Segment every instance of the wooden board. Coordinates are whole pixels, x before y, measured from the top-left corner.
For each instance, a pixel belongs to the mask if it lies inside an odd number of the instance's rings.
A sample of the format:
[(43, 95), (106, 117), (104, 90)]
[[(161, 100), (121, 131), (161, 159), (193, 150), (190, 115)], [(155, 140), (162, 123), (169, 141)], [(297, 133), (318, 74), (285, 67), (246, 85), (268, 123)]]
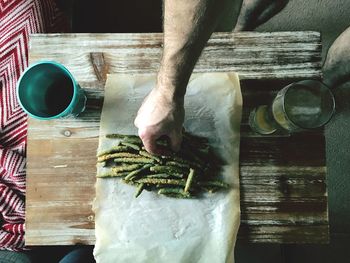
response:
[[(325, 143), (322, 131), (288, 136), (278, 135), (263, 137), (253, 133), (247, 123), (248, 114), (253, 107), (260, 104), (268, 103), (280, 88), (296, 79), (305, 78), (320, 78), (321, 57), (320, 34), (316, 32), (281, 32), (277, 33), (217, 33), (211, 38), (196, 67), (196, 72), (227, 71), (236, 71), (240, 73), (244, 100), (243, 117), (241, 132), (241, 202), (242, 220), (238, 239), (249, 242), (290, 243), (325, 243), (329, 241), (328, 224), (325, 155)], [(88, 94), (88, 109), (76, 119), (64, 119), (56, 121), (45, 121), (29, 120), (27, 154), (26, 234), (25, 239), (27, 245), (51, 245), (94, 244), (94, 217), (91, 206), (94, 195), (96, 152), (98, 141), (100, 112), (103, 100), (103, 89), (107, 73), (128, 72), (156, 72), (161, 52), (162, 34), (56, 34), (54, 35), (32, 35), (30, 39), (30, 63), (40, 60), (55, 60), (67, 66)]]

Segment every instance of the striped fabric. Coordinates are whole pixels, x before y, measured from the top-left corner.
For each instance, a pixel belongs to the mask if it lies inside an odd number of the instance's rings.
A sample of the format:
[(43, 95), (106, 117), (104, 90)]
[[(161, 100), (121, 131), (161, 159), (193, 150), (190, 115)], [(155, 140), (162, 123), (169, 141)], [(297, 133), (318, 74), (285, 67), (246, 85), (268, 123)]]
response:
[(28, 65), (28, 38), (30, 33), (51, 32), (59, 32), (66, 28), (63, 17), (53, 0), (0, 0), (0, 249), (17, 250), (24, 249), (24, 231), (25, 207), (24, 203), (25, 193), (25, 165), (27, 122), (27, 115), (22, 111), (16, 98), (15, 86), (20, 75)]

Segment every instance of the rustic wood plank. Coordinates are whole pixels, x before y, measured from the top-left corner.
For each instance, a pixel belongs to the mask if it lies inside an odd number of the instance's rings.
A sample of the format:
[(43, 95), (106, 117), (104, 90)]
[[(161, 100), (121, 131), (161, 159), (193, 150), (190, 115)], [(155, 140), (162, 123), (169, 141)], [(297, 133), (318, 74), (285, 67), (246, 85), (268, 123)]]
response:
[(260, 223), (256, 226), (241, 225), (240, 230), (240, 240), (244, 242), (263, 243), (271, 243), (271, 240), (274, 240), (274, 243), (296, 243), (300, 244), (317, 243), (324, 243), (328, 238), (328, 228), (325, 224), (317, 226), (303, 226), (305, 227), (286, 225), (288, 226), (278, 225), (264, 225)]
[(261, 136), (253, 133), (248, 124), (248, 117), (251, 110), (258, 104), (270, 104), (278, 90), (290, 83), (285, 80), (269, 80), (263, 81), (247, 80), (241, 82), (243, 94), (244, 106), (241, 127), (240, 166), (241, 204), (241, 225), (238, 236), (240, 240), (245, 242), (304, 243), (327, 243), (329, 235), (326, 178), (325, 139), (322, 129), (315, 131), (289, 136), (279, 134), (266, 136)]
[[(238, 70), (246, 80), (241, 82), (244, 100), (243, 118), (241, 128), (241, 202), (242, 220), (238, 238), (243, 241), (252, 242), (287, 243), (324, 243), (328, 241), (328, 226), (325, 151), (324, 137), (322, 131), (290, 136), (280, 134), (263, 137), (252, 132), (247, 123), (249, 113), (257, 104), (268, 104), (279, 89), (294, 80), (309, 77), (316, 78), (320, 77), (320, 34), (315, 32), (283, 32), (281, 33), (217, 33), (211, 39), (198, 64), (196, 71), (217, 71)], [(67, 35), (35, 35), (31, 37), (30, 63), (41, 59), (56, 60), (66, 65), (85, 89), (88, 96), (88, 106), (86, 111), (76, 119), (64, 119), (57, 121), (45, 121), (29, 120), (28, 137), (27, 191), (26, 204), (26, 244), (31, 245), (67, 245), (80, 243), (94, 244), (94, 221), (91, 204), (94, 197), (95, 167), (95, 155), (98, 142), (100, 116), (104, 93), (103, 89), (107, 74), (118, 72), (153, 72), (157, 69), (161, 46), (161, 34), (69, 34)]]
[[(320, 34), (316, 32), (295, 32), (257, 33), (245, 32), (243, 33), (216, 33), (212, 36), (202, 54), (195, 68), (194, 72), (219, 71), (235, 71), (239, 73), (241, 79), (306, 78), (320, 78), (321, 54)], [(31, 50), (35, 49), (35, 52), (30, 52), (30, 61), (41, 59), (47, 59), (59, 61), (68, 67), (84, 87), (103, 87), (98, 69), (96, 73), (96, 56), (91, 54), (99, 53), (105, 62), (106, 67), (104, 71), (110, 73), (126, 72), (131, 73), (154, 72), (158, 70), (162, 47), (162, 34), (158, 33), (150, 34), (70, 34), (60, 35), (54, 34), (32, 35), (30, 42)], [(43, 47), (41, 49), (35, 48), (39, 46)]]

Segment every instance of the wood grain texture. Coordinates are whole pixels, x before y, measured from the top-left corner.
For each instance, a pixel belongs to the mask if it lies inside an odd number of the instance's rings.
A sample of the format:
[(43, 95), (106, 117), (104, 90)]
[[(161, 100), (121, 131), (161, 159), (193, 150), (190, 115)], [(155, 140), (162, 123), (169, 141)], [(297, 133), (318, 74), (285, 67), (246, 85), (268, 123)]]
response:
[[(244, 101), (243, 118), (241, 128), (241, 153), (240, 160), (241, 202), (242, 220), (238, 239), (249, 242), (288, 243), (327, 243), (329, 238), (328, 225), (325, 155), (325, 143), (322, 131), (318, 131), (290, 136), (280, 134), (263, 137), (252, 132), (249, 127), (247, 119), (250, 111), (256, 105), (269, 103), (278, 90), (288, 83), (301, 78), (320, 78), (320, 35), (316, 32), (282, 32), (278, 33), (216, 33), (210, 40), (196, 68), (199, 72), (224, 71), (238, 71), (245, 80), (241, 82)], [(161, 49), (161, 34), (69, 34), (67, 35), (32, 35), (30, 41), (30, 62), (41, 60), (56, 60), (66, 65), (87, 93), (88, 99), (88, 109), (77, 118), (48, 121), (29, 120), (28, 135), (28, 145), (26, 215), (26, 245), (49, 245), (94, 244), (94, 218), (91, 206), (94, 195), (96, 152), (98, 141), (100, 116), (104, 93), (103, 89), (107, 74), (122, 72), (156, 72)]]
[[(320, 34), (316, 32), (280, 32), (278, 33), (217, 33), (212, 36), (202, 54), (195, 68), (194, 72), (221, 71), (235, 71), (239, 73), (241, 79), (266, 79), (277, 78), (281, 79), (292, 78), (320, 78), (321, 54)], [(162, 34), (154, 33), (152, 34), (95, 34), (33, 35), (30, 41), (30, 48), (36, 52), (30, 52), (30, 61), (42, 59), (50, 59), (58, 61), (66, 65), (79, 80), (84, 87), (103, 87), (104, 73), (137, 72), (154, 72), (158, 70), (162, 47)], [(100, 65), (102, 60), (105, 62), (103, 70)], [(43, 47), (39, 50), (38, 46)]]

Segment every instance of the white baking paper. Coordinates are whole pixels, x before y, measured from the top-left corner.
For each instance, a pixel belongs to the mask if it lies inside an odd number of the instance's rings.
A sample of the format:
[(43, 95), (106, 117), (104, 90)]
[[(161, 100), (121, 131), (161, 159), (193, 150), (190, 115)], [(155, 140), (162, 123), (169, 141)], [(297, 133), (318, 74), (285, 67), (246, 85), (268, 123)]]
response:
[[(138, 198), (134, 198), (135, 188), (122, 183), (119, 178), (96, 179), (96, 198), (94, 202), (96, 243), (94, 250), (95, 259), (99, 263), (181, 263), (214, 263), (233, 262), (233, 251), (240, 220), (239, 195), (239, 137), (242, 104), (242, 100), (238, 76), (234, 73), (204, 73), (193, 75), (190, 80), (185, 99), (186, 116), (184, 125), (186, 130), (197, 135), (208, 137), (210, 144), (227, 163), (222, 170), (223, 179), (232, 185), (232, 189), (228, 191), (212, 194), (200, 199), (175, 199), (158, 195), (156, 193), (144, 191)], [(115, 74), (108, 77), (105, 89), (105, 98), (101, 118), (100, 139), (99, 150), (108, 149), (112, 140), (104, 138), (107, 133), (137, 134), (137, 130), (134, 126), (133, 122), (137, 112), (144, 98), (155, 85), (156, 75)]]

